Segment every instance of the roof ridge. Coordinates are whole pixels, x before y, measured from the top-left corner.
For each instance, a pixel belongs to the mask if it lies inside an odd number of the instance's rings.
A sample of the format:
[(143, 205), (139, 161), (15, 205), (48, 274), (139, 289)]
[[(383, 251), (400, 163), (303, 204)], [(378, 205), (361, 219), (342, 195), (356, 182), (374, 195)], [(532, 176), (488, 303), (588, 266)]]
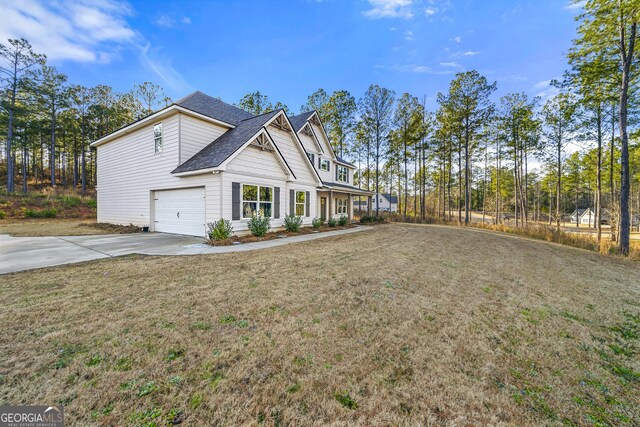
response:
[[(245, 119), (241, 120), (240, 123), (257, 118), (258, 118), (265, 115), (280, 111), (284, 111), (284, 109), (282, 108), (277, 108), (279, 109), (269, 111), (261, 114), (259, 115), (255, 115), (252, 117)], [(245, 111), (247, 110), (242, 110)], [(237, 108), (239, 108), (238, 106)]]
[(191, 98), (199, 93), (203, 93), (201, 91), (197, 90), (173, 102), (172, 104), (178, 104), (183, 102)]

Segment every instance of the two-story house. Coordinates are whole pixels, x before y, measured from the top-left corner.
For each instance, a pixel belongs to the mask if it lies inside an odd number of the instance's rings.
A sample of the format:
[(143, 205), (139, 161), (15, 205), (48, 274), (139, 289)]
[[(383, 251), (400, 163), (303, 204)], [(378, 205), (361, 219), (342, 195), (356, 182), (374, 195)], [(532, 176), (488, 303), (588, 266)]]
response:
[(92, 144), (97, 150), (97, 222), (146, 226), (152, 231), (205, 236), (206, 224), (222, 218), (231, 220), (235, 231), (246, 232), (248, 220), (258, 212), (270, 217), (274, 228), (282, 227), (285, 215), (300, 216), (308, 226), (314, 217), (324, 218), (345, 216), (351, 219), (354, 196), (370, 197), (372, 193), (363, 191), (352, 185), (355, 166), (336, 156), (317, 114), (312, 112), (290, 117), (281, 109), (257, 116), (200, 92), (195, 92), (152, 114), (99, 139)]

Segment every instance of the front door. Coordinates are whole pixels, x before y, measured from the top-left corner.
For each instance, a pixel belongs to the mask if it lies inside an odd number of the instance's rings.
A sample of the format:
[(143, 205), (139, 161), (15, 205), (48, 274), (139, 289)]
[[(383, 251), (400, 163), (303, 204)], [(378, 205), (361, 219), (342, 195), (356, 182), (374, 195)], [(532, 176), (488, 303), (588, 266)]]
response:
[(327, 198), (325, 197), (321, 197), (320, 200), (320, 217), (323, 222), (325, 221), (327, 216), (326, 214), (326, 210)]

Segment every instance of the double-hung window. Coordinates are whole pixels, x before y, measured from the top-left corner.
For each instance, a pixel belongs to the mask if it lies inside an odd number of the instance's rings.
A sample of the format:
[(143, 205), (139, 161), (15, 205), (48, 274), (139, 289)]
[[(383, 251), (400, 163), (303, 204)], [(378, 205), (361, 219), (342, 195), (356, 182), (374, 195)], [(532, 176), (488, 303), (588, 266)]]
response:
[(343, 166), (337, 166), (337, 180), (340, 182), (347, 182), (348, 180), (348, 168)]
[(153, 128), (154, 135), (154, 139), (155, 153), (161, 153), (163, 150), (163, 141), (162, 122), (155, 124)]
[(321, 159), (320, 162), (320, 169), (324, 171), (329, 171), (330, 169), (330, 161), (326, 159)]
[(266, 217), (272, 217), (273, 195), (273, 188), (268, 186), (248, 185), (242, 185), (242, 214), (244, 219), (248, 219), (251, 218), (259, 213)]
[(348, 205), (347, 199), (343, 198), (340, 198), (336, 199), (336, 214), (347, 214), (347, 203)]
[(295, 194), (295, 215), (298, 216), (305, 216), (306, 204), (306, 192), (304, 191), (296, 191)]

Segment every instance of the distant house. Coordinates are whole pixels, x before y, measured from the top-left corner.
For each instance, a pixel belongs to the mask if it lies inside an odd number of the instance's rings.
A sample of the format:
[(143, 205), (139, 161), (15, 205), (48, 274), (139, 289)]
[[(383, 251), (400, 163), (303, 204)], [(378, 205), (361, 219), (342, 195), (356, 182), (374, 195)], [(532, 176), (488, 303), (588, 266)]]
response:
[[(371, 197), (371, 211), (375, 211), (378, 205), (379, 211), (386, 212), (398, 212), (398, 200), (397, 196), (386, 193), (377, 193)], [(359, 210), (364, 211), (369, 209), (368, 202), (368, 198), (364, 198), (360, 200), (356, 199), (354, 201), (354, 210)]]
[[(595, 226), (596, 216), (595, 210), (590, 208), (588, 208), (575, 210), (569, 217), (569, 222), (573, 224), (579, 223), (581, 225), (591, 226)], [(610, 215), (608, 211), (603, 209), (602, 212), (601, 224), (608, 224), (610, 220)]]

